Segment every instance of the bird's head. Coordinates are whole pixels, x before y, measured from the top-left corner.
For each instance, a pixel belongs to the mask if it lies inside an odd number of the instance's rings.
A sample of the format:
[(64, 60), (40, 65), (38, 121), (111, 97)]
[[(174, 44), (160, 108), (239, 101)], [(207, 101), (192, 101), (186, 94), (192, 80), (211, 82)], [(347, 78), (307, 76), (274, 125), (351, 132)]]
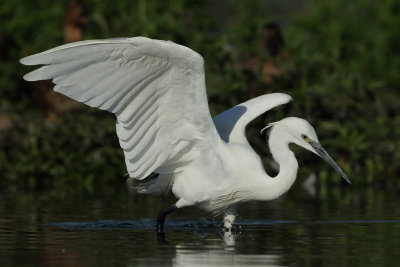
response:
[(330, 156), (325, 150), (319, 142), (316, 133), (314, 129), (306, 120), (299, 118), (293, 117), (289, 117), (268, 125), (263, 130), (267, 128), (273, 128), (280, 129), (279, 134), (282, 139), (286, 139), (288, 143), (294, 143), (316, 154), (322, 158), (332, 167), (350, 184), (352, 184), (347, 176), (337, 164)]

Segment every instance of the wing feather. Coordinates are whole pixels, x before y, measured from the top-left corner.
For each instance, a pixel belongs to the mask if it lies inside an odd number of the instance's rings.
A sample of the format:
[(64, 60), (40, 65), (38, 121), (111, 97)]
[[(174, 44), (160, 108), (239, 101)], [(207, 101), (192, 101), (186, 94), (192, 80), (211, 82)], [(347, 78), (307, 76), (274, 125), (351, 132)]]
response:
[(148, 132), (149, 131), (154, 131), (156, 127), (155, 123), (157, 119), (157, 116), (153, 116), (149, 118), (148, 118), (143, 124), (136, 128), (135, 126), (135, 133), (126, 141), (121, 141), (120, 139), (120, 144), (123, 149), (128, 150), (138, 145), (138, 144), (144, 137)]
[(54, 90), (88, 105), (112, 112), (117, 116), (116, 130), (120, 144), (124, 152), (128, 173), (136, 179), (143, 179), (152, 172), (173, 173), (181, 170), (192, 160), (199, 156), (200, 151), (208, 146), (208, 142), (221, 142), (210, 115), (205, 90), (204, 65), (202, 57), (188, 48), (168, 41), (153, 40), (142, 37), (84, 41), (63, 45), (22, 59), (21, 63), (28, 65), (46, 65), (24, 76), (26, 80), (32, 81), (52, 78), (56, 85)]
[(116, 54), (117, 49), (121, 50), (130, 46), (131, 43), (129, 38), (114, 38), (116, 39), (94, 40), (90, 40), (71, 43), (59, 46), (40, 53), (29, 56), (24, 58), (19, 61), (25, 65), (47, 65), (58, 64), (58, 63), (71, 61), (92, 56), (100, 56), (104, 55), (110, 57)]
[(105, 79), (118, 69), (115, 63), (111, 62), (105, 62), (101, 61), (93, 63), (89, 66), (83, 67), (77, 70), (75, 70), (69, 74), (58, 77), (52, 80), (57, 85), (63, 86), (80, 85), (77, 89), (81, 88), (79, 89), (81, 90), (76, 92), (82, 92), (82, 87), (87, 89), (95, 84), (101, 83), (101, 81)]
[(260, 96), (249, 100), (225, 111), (219, 114), (213, 118), (214, 123), (221, 138), (227, 143), (231, 142), (235, 143), (248, 144), (248, 142), (245, 133), (245, 129), (248, 123), (265, 112), (277, 106), (288, 103), (292, 100), (291, 96), (281, 93), (273, 93)]
[(76, 68), (81, 68), (85, 66), (87, 66), (94, 63), (100, 59), (97, 58), (84, 58), (86, 59), (81, 59), (53, 65), (47, 65), (40, 68), (24, 76), (24, 79), (28, 81), (33, 81), (50, 79), (54, 77), (58, 77), (61, 75), (60, 74), (73, 72)]
[(153, 113), (158, 109), (158, 105), (157, 98), (160, 95), (156, 93), (150, 98), (146, 101), (146, 103), (139, 107), (136, 112), (132, 117), (132, 118), (129, 123), (124, 124), (119, 127), (115, 128), (117, 129), (117, 133), (121, 141), (125, 141), (129, 138), (134, 134), (133, 130), (135, 126), (137, 121), (142, 117), (146, 117), (149, 116), (149, 113)]

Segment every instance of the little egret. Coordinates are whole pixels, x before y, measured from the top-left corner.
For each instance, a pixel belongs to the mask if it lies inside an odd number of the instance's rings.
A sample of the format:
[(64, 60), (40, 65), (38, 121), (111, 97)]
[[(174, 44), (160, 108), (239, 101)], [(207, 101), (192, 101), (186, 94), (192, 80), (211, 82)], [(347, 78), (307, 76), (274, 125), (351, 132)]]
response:
[(346, 175), (321, 146), (313, 127), (305, 120), (293, 117), (283, 119), (268, 125), (270, 132), (268, 144), (273, 158), (280, 165), (279, 174), (275, 177), (271, 177), (266, 174), (261, 160), (247, 141), (245, 134), (246, 125), (255, 118), (272, 108), (292, 101), (289, 95), (278, 93), (263, 95), (238, 105), (211, 119), (206, 94), (204, 64), (203, 59), (199, 54), (188, 48), (169, 41), (155, 40), (141, 37), (81, 41), (64, 45), (21, 59), (21, 63), (27, 65), (46, 65), (25, 75), (24, 79), (28, 81), (52, 79), (55, 85), (54, 90), (85, 104), (114, 113), (117, 119), (116, 130), (120, 144), (124, 152), (126, 165), (130, 179), (140, 180), (136, 192), (158, 194), (170, 191), (179, 199), (175, 204), (159, 212), (157, 219), (157, 230), (162, 233), (166, 215), (177, 209), (193, 205), (212, 212), (225, 213), (224, 222), (225, 227), (231, 228), (235, 220), (235, 208), (237, 204), (252, 200), (273, 200), (285, 193), (294, 183), (299, 165), (288, 145), (294, 143), (317, 154), (326, 161), (350, 184), (350, 181)]

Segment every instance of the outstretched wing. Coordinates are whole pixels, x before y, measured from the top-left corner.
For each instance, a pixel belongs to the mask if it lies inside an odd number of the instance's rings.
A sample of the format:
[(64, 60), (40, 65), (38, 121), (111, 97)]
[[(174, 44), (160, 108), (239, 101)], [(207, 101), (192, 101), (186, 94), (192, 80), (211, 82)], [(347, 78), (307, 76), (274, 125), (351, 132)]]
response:
[(248, 142), (245, 133), (245, 129), (248, 123), (260, 115), (273, 108), (279, 105), (285, 104), (291, 101), (292, 99), (289, 95), (281, 93), (273, 93), (260, 96), (240, 104), (221, 113), (214, 117), (213, 120), (221, 139), (228, 143), (230, 142), (237, 143), (248, 144)]
[(210, 115), (206, 95), (203, 58), (197, 53), (188, 48), (169, 41), (154, 40), (142, 37), (83, 41), (64, 45), (21, 59), (21, 63), (27, 65), (43, 64), (44, 66), (24, 76), (27, 81), (50, 79), (56, 84), (54, 90), (85, 104), (112, 112), (117, 116), (116, 130), (119, 138), (120, 144), (124, 151), (127, 168), (130, 176), (139, 179), (143, 179), (152, 172), (171, 173), (181, 170), (186, 164), (198, 156), (205, 144), (211, 140), (220, 140)]

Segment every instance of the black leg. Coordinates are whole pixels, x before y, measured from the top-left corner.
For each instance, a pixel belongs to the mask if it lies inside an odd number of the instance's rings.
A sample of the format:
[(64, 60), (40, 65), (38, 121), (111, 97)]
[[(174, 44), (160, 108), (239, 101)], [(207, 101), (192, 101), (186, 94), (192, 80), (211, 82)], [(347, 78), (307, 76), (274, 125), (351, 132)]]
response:
[(159, 244), (164, 245), (169, 243), (170, 242), (166, 241), (165, 237), (165, 233), (163, 232), (158, 232), (157, 230), (157, 240)]
[(165, 217), (170, 213), (176, 210), (178, 210), (177, 209), (176, 205), (173, 205), (169, 207), (160, 211), (158, 214), (157, 219), (157, 231), (158, 233), (162, 233), (163, 232), (163, 228), (165, 220)]

